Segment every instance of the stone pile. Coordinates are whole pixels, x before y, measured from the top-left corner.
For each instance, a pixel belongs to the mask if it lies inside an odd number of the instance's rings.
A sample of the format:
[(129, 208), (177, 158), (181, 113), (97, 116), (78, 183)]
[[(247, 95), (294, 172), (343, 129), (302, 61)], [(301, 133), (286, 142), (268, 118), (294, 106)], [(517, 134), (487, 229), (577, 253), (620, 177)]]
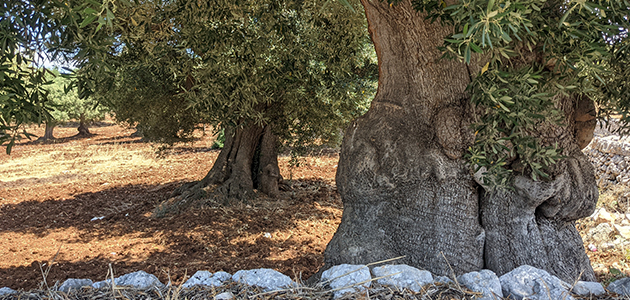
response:
[[(434, 278), (430, 272), (421, 270), (405, 265), (387, 265), (370, 268), (365, 265), (351, 265), (345, 264), (333, 267), (323, 272), (320, 284), (329, 289), (335, 299), (344, 296), (348, 293), (364, 293), (374, 281), (398, 289), (408, 289), (417, 293), (428, 285), (449, 284), (468, 289), (476, 293), (476, 299), (488, 300), (507, 299), (554, 300), (558, 299), (573, 300), (575, 296), (582, 297), (600, 296), (606, 293), (602, 285), (596, 282), (580, 282), (569, 284), (543, 270), (525, 265), (499, 277), (493, 271), (485, 270), (464, 274), (452, 280), (441, 277)], [(196, 286), (220, 286), (229, 280), (261, 288), (265, 291), (289, 290), (300, 286), (289, 277), (271, 269), (240, 270), (233, 275), (223, 272), (212, 273), (207, 271), (197, 271), (181, 288), (190, 288)], [(114, 278), (113, 283), (111, 279), (94, 283), (87, 279), (68, 279), (57, 289), (61, 292), (69, 292), (87, 288), (110, 288), (114, 285), (131, 287), (142, 290), (166, 288), (154, 275), (139, 271)], [(630, 277), (610, 284), (609, 290), (625, 297), (630, 296)], [(214, 300), (227, 300), (234, 299), (234, 295), (228, 292), (215, 295)], [(7, 287), (0, 289), (0, 296), (17, 292)]]
[[(605, 251), (613, 249), (626, 249), (630, 248), (630, 214), (608, 212), (605, 207), (600, 207), (589, 217), (586, 220), (595, 224), (587, 230), (583, 235), (584, 242), (588, 244), (587, 249), (592, 252), (601, 251)], [(601, 263), (593, 263), (593, 269), (597, 272), (607, 271), (612, 266)], [(613, 263), (612, 267), (618, 268), (617, 263)]]
[(619, 129), (619, 125), (617, 121), (611, 120), (608, 125), (600, 121), (595, 130), (593, 139), (587, 147), (583, 151), (595, 168), (595, 174), (597, 178), (599, 187), (603, 188), (608, 186), (617, 184), (630, 185), (630, 136), (626, 136), (622, 137), (613, 132)]
[[(618, 246), (629, 247), (630, 245), (630, 214), (614, 213), (609, 212), (603, 207), (599, 208), (588, 218), (598, 225), (590, 229), (583, 238), (585, 241), (597, 247), (595, 249), (608, 250)], [(589, 246), (590, 251), (596, 251), (593, 247)]]
[(630, 137), (622, 137), (614, 135), (603, 137), (594, 137), (591, 142), (583, 151), (594, 167), (598, 185), (601, 188), (617, 184), (630, 185)]

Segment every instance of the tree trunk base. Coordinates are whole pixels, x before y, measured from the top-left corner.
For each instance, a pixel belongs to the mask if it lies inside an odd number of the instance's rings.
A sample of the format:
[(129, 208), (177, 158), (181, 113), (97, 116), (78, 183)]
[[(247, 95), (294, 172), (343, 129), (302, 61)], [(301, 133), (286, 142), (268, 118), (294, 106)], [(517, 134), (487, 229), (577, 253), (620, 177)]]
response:
[(585, 252), (582, 240), (575, 226), (575, 220), (590, 215), (594, 209), (598, 196), (591, 165), (583, 155), (579, 152), (559, 163), (558, 168), (565, 170), (551, 182), (536, 182), (528, 178), (520, 176), (515, 179), (515, 191), (501, 191), (494, 194), (486, 194), (481, 199), (482, 225), (486, 231), (485, 250), (485, 268), (492, 270), (500, 276), (522, 265), (528, 265), (545, 270), (567, 282), (574, 282), (578, 280), (595, 281), (596, 277)]
[(81, 137), (86, 137), (93, 136), (93, 135), (89, 130), (85, 123), (81, 122), (78, 128), (77, 127), (78, 134), (77, 132), (76, 136)]
[(252, 124), (240, 128), (230, 128), (225, 130), (226, 138), (225, 144), (212, 168), (202, 180), (185, 184), (174, 191), (170, 198), (159, 205), (154, 212), (154, 216), (160, 217), (170, 213), (179, 213), (192, 206), (201, 206), (208, 203), (223, 205), (228, 205), (234, 202), (245, 202), (257, 196), (256, 190), (272, 197), (279, 195), (279, 185), (282, 179), (278, 165), (277, 156), (278, 139), (271, 131), (271, 126), (262, 127)]
[(54, 129), (58, 123), (51, 121), (48, 122), (46, 122), (45, 126), (45, 131), (44, 136), (40, 137), (35, 141), (39, 143), (44, 143), (52, 141), (56, 139), (54, 136)]

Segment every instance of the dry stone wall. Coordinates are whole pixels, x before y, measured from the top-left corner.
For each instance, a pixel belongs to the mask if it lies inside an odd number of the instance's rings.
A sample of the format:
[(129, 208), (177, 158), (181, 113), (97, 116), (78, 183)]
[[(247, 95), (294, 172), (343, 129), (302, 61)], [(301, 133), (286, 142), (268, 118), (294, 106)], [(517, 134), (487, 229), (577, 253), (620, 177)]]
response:
[(614, 122), (607, 130), (604, 125), (600, 123), (595, 131), (594, 137), (591, 142), (583, 151), (595, 168), (595, 174), (599, 188), (604, 188), (610, 185), (622, 184), (630, 187), (630, 136), (621, 136), (612, 133), (617, 126)]

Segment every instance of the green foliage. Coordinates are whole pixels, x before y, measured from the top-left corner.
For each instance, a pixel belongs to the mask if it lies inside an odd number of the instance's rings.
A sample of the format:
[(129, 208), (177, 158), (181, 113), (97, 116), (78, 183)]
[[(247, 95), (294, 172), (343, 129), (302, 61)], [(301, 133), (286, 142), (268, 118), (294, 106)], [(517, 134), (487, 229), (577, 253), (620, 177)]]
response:
[[(50, 117), (50, 106), (47, 102), (47, 94), (43, 87), (46, 83), (45, 72), (33, 67), (28, 67), (23, 64), (11, 62), (0, 58), (0, 72), (4, 72), (0, 77), (0, 81), (2, 85), (0, 92), (0, 145), (6, 145), (6, 153), (9, 154), (16, 140), (25, 137), (29, 138), (33, 136), (24, 130), (23, 126), (30, 123), (39, 122)], [(14, 55), (15, 59), (20, 55)]]
[(612, 54), (610, 58), (600, 63), (604, 69), (610, 71), (600, 75), (599, 79), (593, 81), (594, 89), (594, 99), (599, 105), (600, 113), (605, 116), (619, 114), (621, 117), (619, 132), (625, 135), (630, 134), (630, 79), (630, 67), (630, 41), (627, 37), (618, 42), (610, 45), (609, 50)]
[(94, 38), (98, 35), (107, 36), (103, 30), (95, 30), (108, 23), (115, 7), (114, 3), (109, 1), (104, 2), (76, 0), (67, 1), (47, 0), (5, 0), (0, 5), (0, 145), (5, 146), (8, 154), (17, 139), (31, 136), (24, 128), (24, 124), (37, 123), (52, 119), (51, 111), (53, 110), (46, 88), (50, 81), (49, 70), (41, 66), (47, 61), (63, 62), (74, 58), (80, 60), (88, 56), (99, 57), (95, 54), (106, 52), (107, 45)]
[(160, 57), (156, 57), (148, 64), (141, 60), (137, 60), (138, 56), (147, 54), (143, 48), (132, 46), (118, 56), (109, 60), (115, 63), (115, 68), (118, 72), (101, 75), (93, 90), (90, 94), (103, 105), (111, 109), (115, 115), (116, 120), (136, 127), (142, 133), (143, 137), (149, 140), (170, 144), (180, 141), (191, 140), (193, 131), (204, 121), (198, 111), (191, 109), (187, 100), (183, 96), (183, 90), (180, 84), (186, 79), (180, 74), (177, 66), (171, 66), (178, 61), (167, 55)]
[(87, 122), (99, 120), (103, 119), (108, 111), (108, 109), (102, 106), (92, 98), (79, 98), (76, 88), (72, 88), (71, 80), (60, 75), (58, 70), (52, 70), (53, 76), (49, 76), (51, 83), (44, 88), (48, 91), (48, 97), (53, 110), (49, 112), (56, 122), (66, 122), (73, 119), (78, 121), (82, 119)]
[(225, 137), (225, 130), (223, 129), (219, 131), (213, 144), (211, 147), (213, 149), (222, 149), (224, 146), (226, 138)]
[(46, 70), (35, 67), (33, 63), (37, 56), (37, 51), (41, 48), (43, 36), (52, 30), (53, 25), (41, 21), (53, 12), (49, 6), (35, 7), (28, 1), (10, 0), (0, 4), (0, 145), (6, 145), (6, 152), (10, 153), (12, 147), (17, 139), (31, 136), (23, 129), (23, 125), (33, 122), (39, 122), (48, 115), (47, 95), (43, 87), (46, 82)]
[(344, 7), (327, 1), (314, 2), (292, 1), (248, 1), (239, 5), (229, 1), (217, 3), (211, 6), (196, 7), (195, 2), (179, 1), (176, 10), (187, 12), (176, 16), (182, 26), (180, 35), (194, 53), (199, 56), (200, 66), (192, 70), (192, 76), (198, 82), (187, 95), (196, 109), (203, 111), (209, 121), (214, 124), (240, 124), (247, 120), (274, 125), (275, 132), (292, 147), (305, 146), (323, 137), (325, 143), (338, 141), (339, 131), (346, 123), (364, 112), (375, 88), (376, 70), (374, 56), (367, 38), (366, 25), (362, 15), (349, 13)]
[[(16, 131), (21, 125), (52, 118), (53, 106), (44, 87), (47, 83), (44, 70), (33, 63), (37, 55), (47, 54), (50, 60), (72, 59), (76, 68), (70, 88), (77, 87), (79, 98), (98, 102), (115, 111), (117, 120), (139, 126), (150, 139), (170, 143), (190, 138), (190, 134), (201, 122), (216, 126), (236, 126), (248, 122), (273, 123), (276, 131), (290, 146), (338, 140), (339, 131), (348, 121), (364, 112), (375, 89), (376, 71), (375, 55), (369, 46), (365, 22), (360, 13), (349, 13), (348, 8), (325, 0), (306, 3), (299, 1), (222, 1), (210, 3), (195, 1), (86, 1), (82, 0), (58, 1), (11, 0), (3, 2), (0, 32), (2, 39), (0, 109), (0, 141), (10, 151), (13, 140), (25, 136)], [(358, 8), (358, 1), (345, 3)]]
[(513, 160), (518, 158), (523, 166), (520, 171), (526, 170), (531, 171), (531, 178), (548, 177), (544, 170), (561, 158), (556, 145), (542, 146), (539, 140), (535, 136), (536, 128), (547, 122), (551, 122), (560, 125), (564, 117), (554, 108), (550, 93), (545, 92), (546, 87), (538, 81), (545, 76), (528, 68), (523, 68), (519, 70), (510, 70), (506, 72), (495, 70), (485, 72), (473, 81), (469, 87), (472, 102), (482, 109), (473, 126), (476, 138), (466, 157), (478, 168), (486, 167), (485, 186), (509, 186), (509, 179), (514, 168), (507, 168), (508, 164)]
[[(113, 25), (116, 38), (104, 59), (88, 59), (76, 76), (90, 80), (83, 88), (115, 111), (117, 119), (132, 124), (142, 124), (144, 135), (149, 134), (156, 140), (169, 143), (188, 138), (199, 123), (210, 124), (214, 127), (239, 126), (248, 122), (273, 125), (274, 130), (290, 148), (301, 148), (311, 144), (338, 143), (341, 129), (352, 119), (364, 113), (375, 90), (377, 75), (376, 59), (368, 38), (364, 15), (350, 12), (341, 5), (324, 0), (315, 2), (255, 0), (236, 3), (232, 1), (204, 2), (181, 0), (173, 2), (145, 2), (117, 8)], [(111, 67), (109, 74), (94, 76), (102, 62)]]
[(630, 104), (628, 100), (627, 62), (629, 2), (624, 0), (579, 1), (541, 0), (463, 0), (449, 6), (440, 0), (413, 0), (416, 10), (426, 11), (428, 19), (437, 20), (454, 27), (454, 33), (445, 39), (443, 47), (444, 58), (458, 59), (466, 63), (480, 67), (469, 87), (472, 99), (481, 112), (474, 125), (476, 139), (467, 156), (476, 170), (485, 169), (485, 182), (496, 187), (509, 187), (511, 172), (518, 171), (537, 179), (548, 176), (548, 168), (560, 158), (562, 149), (541, 140), (535, 128), (548, 124), (560, 124), (564, 117), (558, 109), (562, 97), (577, 97), (582, 94), (598, 101), (600, 114), (608, 115), (621, 112), (626, 121)]

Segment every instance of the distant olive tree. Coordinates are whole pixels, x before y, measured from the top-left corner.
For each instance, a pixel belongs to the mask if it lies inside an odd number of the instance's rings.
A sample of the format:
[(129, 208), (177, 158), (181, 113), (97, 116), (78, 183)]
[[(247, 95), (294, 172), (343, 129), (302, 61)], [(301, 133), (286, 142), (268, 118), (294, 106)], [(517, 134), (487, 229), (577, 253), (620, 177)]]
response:
[(57, 69), (52, 69), (48, 76), (49, 83), (43, 87), (47, 92), (48, 101), (52, 109), (46, 117), (45, 120), (46, 127), (44, 136), (39, 139), (46, 140), (54, 139), (53, 133), (55, 126), (74, 120), (78, 121), (77, 136), (89, 136), (91, 134), (88, 128), (88, 124), (93, 121), (102, 120), (105, 116), (109, 109), (99, 104), (93, 97), (83, 98), (79, 98), (76, 88), (72, 86), (71, 79), (63, 77)]

